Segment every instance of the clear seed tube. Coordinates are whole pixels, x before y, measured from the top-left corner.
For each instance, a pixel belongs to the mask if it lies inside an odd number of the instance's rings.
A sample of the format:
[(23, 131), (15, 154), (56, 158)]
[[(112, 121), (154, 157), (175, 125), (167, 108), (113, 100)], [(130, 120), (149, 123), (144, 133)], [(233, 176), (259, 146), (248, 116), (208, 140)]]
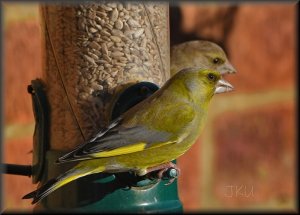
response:
[(41, 9), (44, 38), (44, 73), (42, 79), (45, 83), (47, 95), (50, 105), (50, 144), (52, 149), (68, 150), (85, 141), (109, 123), (109, 110), (113, 96), (118, 89), (124, 85), (144, 81), (149, 81), (161, 86), (169, 77), (169, 60), (169, 23), (168, 4), (156, 2), (109, 2), (99, 2), (77, 5), (56, 4), (43, 6)]

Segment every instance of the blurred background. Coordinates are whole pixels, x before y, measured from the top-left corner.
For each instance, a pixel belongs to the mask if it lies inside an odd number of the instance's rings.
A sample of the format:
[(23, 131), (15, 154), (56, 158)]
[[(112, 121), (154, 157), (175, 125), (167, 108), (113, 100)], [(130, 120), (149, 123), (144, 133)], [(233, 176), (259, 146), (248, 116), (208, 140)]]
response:
[[(296, 38), (297, 10), (296, 3), (246, 3), (242, 4), (190, 3), (179, 2), (170, 6), (170, 33), (171, 45), (190, 40), (199, 39), (214, 41), (225, 49), (231, 62), (239, 72), (235, 75), (225, 77), (235, 86), (235, 92), (223, 95), (216, 96), (210, 106), (208, 121), (200, 138), (190, 151), (180, 158), (178, 162), (182, 172), (179, 181), (179, 192), (185, 211), (224, 210), (285, 210), (296, 211), (296, 103), (296, 52)], [(3, 4), (3, 31), (4, 93), (4, 130), (3, 150), (5, 163), (31, 164), (32, 137), (34, 128), (34, 120), (31, 104), (31, 98), (27, 91), (27, 87), (33, 79), (41, 77), (42, 70), (41, 59), (41, 33), (38, 3), (7, 3)], [(31, 178), (20, 176), (11, 176), (5, 175), (2, 187), (3, 203), (4, 210), (32, 210), (30, 202), (21, 199), (23, 195), (35, 189), (36, 185), (32, 185)]]

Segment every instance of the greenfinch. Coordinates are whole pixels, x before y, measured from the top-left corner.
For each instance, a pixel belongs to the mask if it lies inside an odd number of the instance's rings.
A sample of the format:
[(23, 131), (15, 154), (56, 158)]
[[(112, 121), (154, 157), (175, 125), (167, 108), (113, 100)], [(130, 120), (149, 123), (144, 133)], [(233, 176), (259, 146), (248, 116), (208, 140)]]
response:
[(221, 47), (214, 43), (209, 41), (199, 40), (191, 41), (185, 42), (171, 47), (171, 66), (170, 70), (171, 72), (171, 76), (177, 72), (185, 68), (190, 67), (198, 67), (215, 70), (221, 73), (222, 75), (236, 73), (235, 69), (229, 61), (224, 51)]
[(68, 183), (81, 177), (102, 172), (114, 173), (121, 172), (133, 172), (141, 176), (158, 169), (165, 170), (170, 167), (176, 166), (170, 162), (182, 155), (191, 147), (199, 135), (204, 124), (208, 109), (209, 104), (214, 94), (228, 92), (233, 90), (233, 86), (224, 80), (218, 71), (194, 67), (184, 69), (177, 73), (165, 83), (163, 87), (150, 96), (127, 111), (111, 123), (106, 129), (102, 130), (94, 137), (58, 159), (57, 162), (61, 163), (73, 161), (79, 161), (79, 163), (74, 167), (56, 178), (50, 180), (45, 184), (36, 190), (24, 196), (23, 199), (33, 198), (33, 204), (39, 201), (55, 190)]

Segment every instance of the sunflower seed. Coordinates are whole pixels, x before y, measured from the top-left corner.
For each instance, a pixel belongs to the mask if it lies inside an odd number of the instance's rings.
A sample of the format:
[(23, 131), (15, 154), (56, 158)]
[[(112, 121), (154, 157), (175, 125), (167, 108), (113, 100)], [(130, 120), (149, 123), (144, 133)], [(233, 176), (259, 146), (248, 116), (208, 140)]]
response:
[(98, 30), (92, 27), (90, 27), (89, 30), (91, 33), (96, 33)]
[(115, 64), (119, 66), (125, 67), (127, 65), (124, 63), (116, 62)]
[(100, 32), (102, 35), (110, 37), (111, 35), (108, 31), (104, 30), (100, 31)]
[(111, 41), (113, 41), (117, 43), (121, 42), (121, 41), (120, 37), (114, 36), (109, 37), (113, 40)]
[(95, 63), (94, 59), (86, 55), (83, 55), (84, 59), (85, 59), (89, 62), (93, 64), (95, 64)]
[(107, 45), (107, 48), (109, 48), (113, 46), (115, 44), (113, 42), (109, 42), (105, 45)]
[(95, 27), (99, 30), (101, 31), (102, 29), (101, 25), (99, 25), (95, 24)]
[(103, 4), (101, 4), (100, 7), (101, 7), (105, 10), (107, 11), (111, 11), (112, 9), (112, 8), (107, 6)]
[(114, 22), (118, 19), (119, 13), (117, 9), (115, 8), (111, 13), (110, 17), (110, 21)]
[(100, 57), (101, 56), (102, 56), (101, 52), (95, 49), (93, 50), (94, 54), (95, 54)]
[(91, 86), (93, 89), (94, 90), (103, 90), (103, 86), (100, 85), (94, 82), (91, 84)]
[(125, 44), (121, 42), (117, 43), (114, 44), (118, 47), (123, 47)]
[(102, 50), (105, 55), (108, 55), (108, 49), (105, 43), (102, 43), (101, 46)]
[(146, 61), (142, 63), (144, 64), (144, 65), (148, 67), (152, 66), (152, 64), (148, 61)]
[(116, 52), (113, 52), (112, 51), (111, 56), (115, 57), (124, 56), (124, 53), (119, 51), (114, 51)]
[(112, 35), (116, 36), (120, 36), (118, 37), (123, 36), (123, 32), (119, 30), (115, 29), (113, 29), (111, 33), (112, 33)]
[(143, 34), (144, 30), (145, 29), (141, 28), (137, 30), (136, 30), (133, 35), (135, 37), (133, 38), (138, 38), (139, 37)]
[(130, 18), (130, 20), (129, 18), (127, 22), (129, 26), (134, 27), (140, 27), (140, 24), (136, 21), (134, 19)]
[(121, 57), (116, 58), (118, 59), (123, 63), (127, 62), (127, 58), (123, 57), (119, 56)]
[(103, 57), (103, 58), (109, 62), (111, 61), (111, 59), (108, 55), (104, 54)]
[(100, 17), (104, 18), (108, 15), (105, 13), (100, 11), (96, 11), (96, 15), (100, 16)]
[(89, 55), (95, 60), (98, 60), (100, 58), (98, 56), (90, 52), (89, 51)]

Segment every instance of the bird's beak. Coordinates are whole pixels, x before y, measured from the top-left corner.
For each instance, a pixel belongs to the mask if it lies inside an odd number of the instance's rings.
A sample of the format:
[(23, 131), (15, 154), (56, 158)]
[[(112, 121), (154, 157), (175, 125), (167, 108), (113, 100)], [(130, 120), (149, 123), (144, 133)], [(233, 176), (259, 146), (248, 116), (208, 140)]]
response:
[(219, 68), (219, 70), (221, 74), (222, 75), (227, 74), (231, 74), (236, 73), (236, 69), (228, 62), (227, 62)]
[(215, 88), (214, 94), (216, 94), (228, 92), (232, 91), (234, 88), (231, 84), (223, 79), (221, 79), (217, 82), (216, 86), (216, 90)]

